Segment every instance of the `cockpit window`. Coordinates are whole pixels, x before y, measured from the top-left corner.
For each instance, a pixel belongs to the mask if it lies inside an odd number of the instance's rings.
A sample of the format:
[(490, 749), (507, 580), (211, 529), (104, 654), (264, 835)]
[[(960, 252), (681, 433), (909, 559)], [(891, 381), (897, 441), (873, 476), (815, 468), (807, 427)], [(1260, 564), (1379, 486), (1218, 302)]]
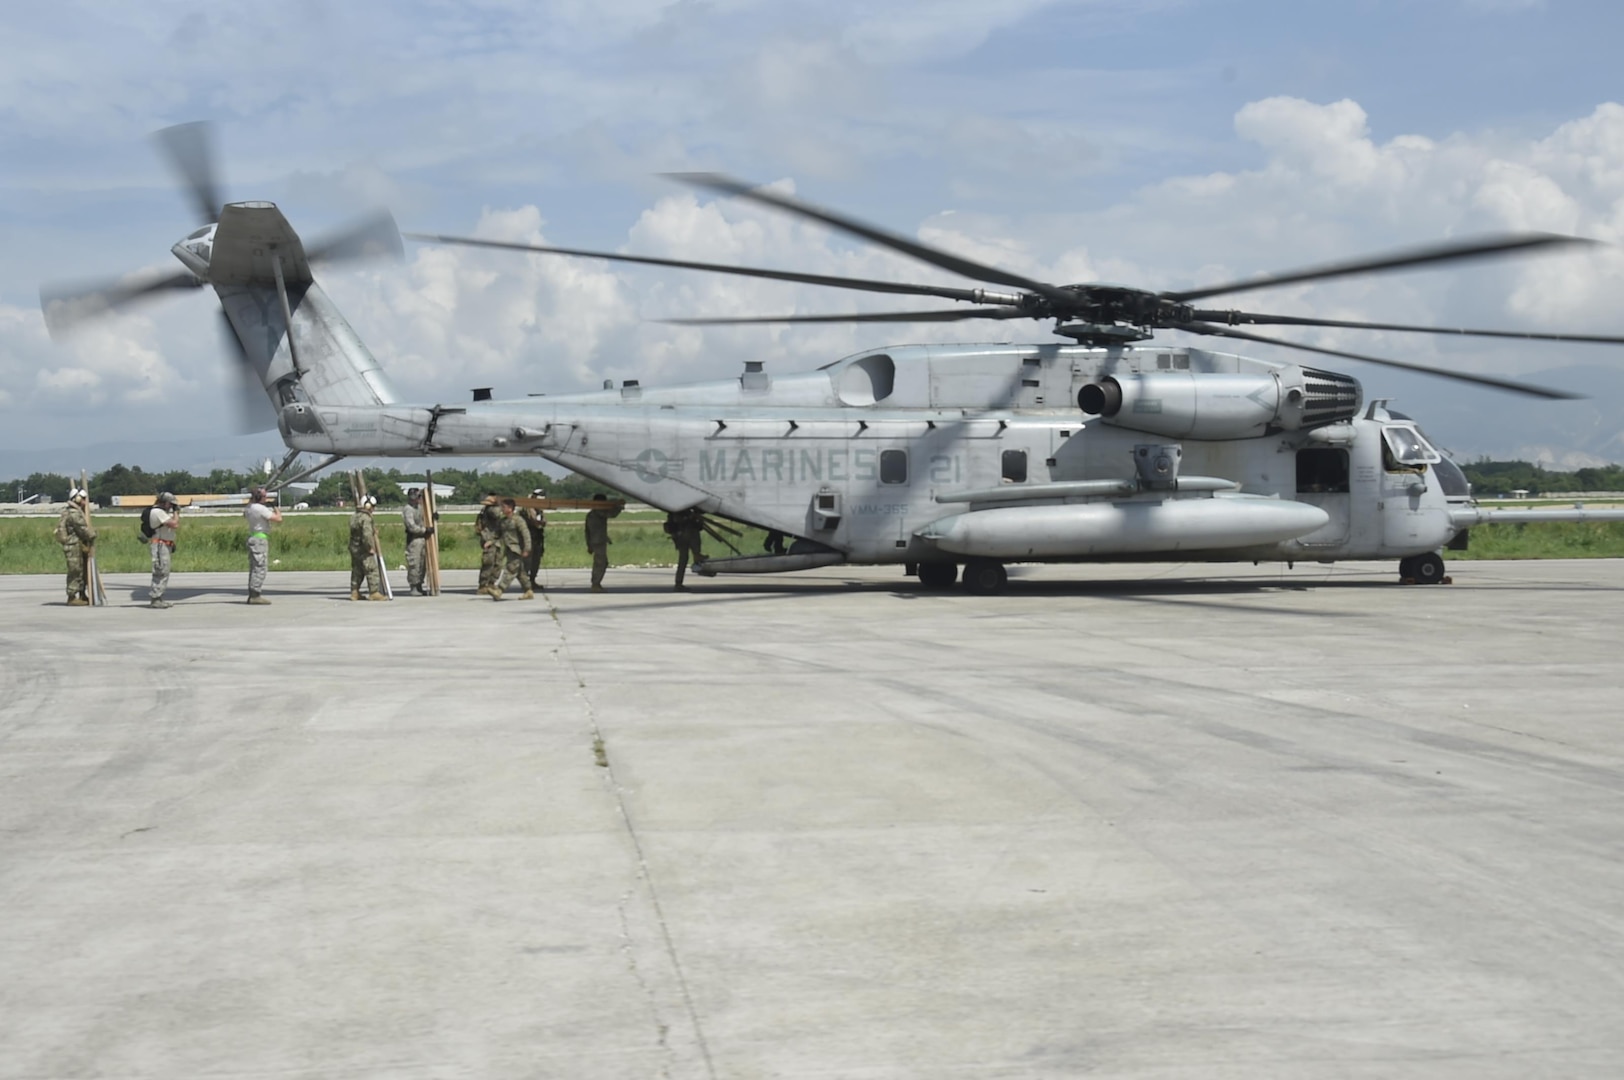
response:
[(188, 240), (194, 240), (199, 239), (207, 235), (214, 226), (205, 226), (196, 230), (187, 237)]
[(1388, 471), (1423, 471), (1426, 465), (1440, 461), (1441, 457), (1415, 428), (1394, 426), (1384, 429), (1384, 464)]

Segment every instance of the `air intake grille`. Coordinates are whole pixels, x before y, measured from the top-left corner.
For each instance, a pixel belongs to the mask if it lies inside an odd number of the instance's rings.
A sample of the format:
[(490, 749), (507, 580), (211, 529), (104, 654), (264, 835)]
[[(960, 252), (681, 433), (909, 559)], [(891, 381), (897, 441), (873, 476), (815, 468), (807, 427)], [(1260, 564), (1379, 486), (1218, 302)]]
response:
[(1354, 378), (1337, 373), (1303, 368), (1305, 398), (1303, 414), (1303, 427), (1312, 427), (1353, 418), (1359, 411), (1362, 401), (1362, 390), (1359, 382)]

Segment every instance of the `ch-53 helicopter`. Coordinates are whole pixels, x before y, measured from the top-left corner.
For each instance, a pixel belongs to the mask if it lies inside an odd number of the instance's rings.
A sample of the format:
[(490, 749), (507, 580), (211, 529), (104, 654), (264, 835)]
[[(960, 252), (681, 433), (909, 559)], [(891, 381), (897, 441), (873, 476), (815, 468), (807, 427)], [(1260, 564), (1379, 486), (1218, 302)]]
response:
[[(1441, 328), (1312, 318), (1193, 306), (1201, 300), (1274, 286), (1579, 247), (1592, 240), (1530, 233), (1461, 241), (1186, 291), (1155, 292), (1119, 285), (1045, 283), (949, 253), (781, 194), (712, 174), (681, 174), (675, 180), (792, 214), (1005, 291), (881, 281), (438, 235), (406, 234), (415, 240), (597, 259), (965, 302), (974, 306), (888, 313), (673, 319), (685, 324), (1052, 319), (1059, 341), (1030, 344), (909, 345), (871, 350), (795, 375), (770, 374), (758, 360), (733, 379), (657, 388), (630, 381), (589, 393), (456, 403), (401, 401), (375, 359), (312, 277), (312, 264), (403, 250), (393, 219), (382, 213), (308, 249), (272, 202), (220, 203), (207, 129), (192, 123), (158, 132), (158, 141), (190, 190), (202, 223), (170, 249), (185, 269), (153, 282), (42, 290), (42, 305), (53, 334), (88, 316), (162, 293), (210, 285), (220, 300), (241, 369), (268, 398), (288, 454), (270, 486), (289, 484), (349, 456), (536, 455), (667, 511), (694, 509), (790, 537), (787, 551), (708, 560), (701, 574), (790, 571), (839, 564), (899, 564), (928, 588), (963, 587), (985, 595), (1005, 588), (1008, 563), (1116, 561), (1318, 561), (1397, 558), (1402, 581), (1445, 582), (1444, 549), (1464, 547), (1470, 527), (1495, 521), (1624, 520), (1624, 510), (1486, 510), (1475, 505), (1463, 472), (1431, 444), (1413, 420), (1365, 397), (1359, 380), (1333, 371), (1190, 347), (1147, 343), (1158, 330), (1292, 347), (1545, 398), (1576, 397), (1563, 391), (1260, 336), (1239, 327), (1281, 324), (1624, 345), (1624, 338)], [(327, 455), (314, 467), (292, 471), (302, 452)]]

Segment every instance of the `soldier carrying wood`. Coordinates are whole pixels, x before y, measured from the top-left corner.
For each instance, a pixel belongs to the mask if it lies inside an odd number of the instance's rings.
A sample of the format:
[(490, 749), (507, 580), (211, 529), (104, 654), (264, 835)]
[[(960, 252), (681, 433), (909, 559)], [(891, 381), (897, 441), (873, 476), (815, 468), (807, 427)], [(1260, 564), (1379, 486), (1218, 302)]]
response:
[(73, 488), (56, 526), (54, 537), (62, 546), (66, 564), (67, 606), (89, 606), (90, 602), (86, 589), (88, 561), (92, 556), (97, 533), (87, 519), (88, 492), (81, 488)]

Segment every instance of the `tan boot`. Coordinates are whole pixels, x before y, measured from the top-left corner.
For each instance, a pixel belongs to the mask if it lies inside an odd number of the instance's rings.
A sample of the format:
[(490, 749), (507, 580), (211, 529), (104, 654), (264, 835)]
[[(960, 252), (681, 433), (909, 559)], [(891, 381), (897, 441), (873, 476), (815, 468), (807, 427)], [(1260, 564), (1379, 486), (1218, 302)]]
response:
[(360, 601), (362, 598), (358, 590), (352, 589), (350, 596), (350, 601)]
[(272, 603), (260, 593), (251, 593), (248, 598), (247, 603), (253, 605), (268, 605)]
[(67, 599), (67, 606), (90, 606), (88, 599), (76, 596)]
[(503, 599), (503, 591), (493, 588), (488, 591), (488, 595), (495, 601), (499, 601)]
[(386, 601), (391, 598), (384, 594), (375, 592), (370, 594), (367, 598), (370, 601)]
[(526, 589), (521, 596), (521, 599), (526, 600), (534, 599), (534, 590)]
[(604, 587), (600, 584), (592, 584), (590, 591), (594, 593), (601, 593), (606, 591)]

